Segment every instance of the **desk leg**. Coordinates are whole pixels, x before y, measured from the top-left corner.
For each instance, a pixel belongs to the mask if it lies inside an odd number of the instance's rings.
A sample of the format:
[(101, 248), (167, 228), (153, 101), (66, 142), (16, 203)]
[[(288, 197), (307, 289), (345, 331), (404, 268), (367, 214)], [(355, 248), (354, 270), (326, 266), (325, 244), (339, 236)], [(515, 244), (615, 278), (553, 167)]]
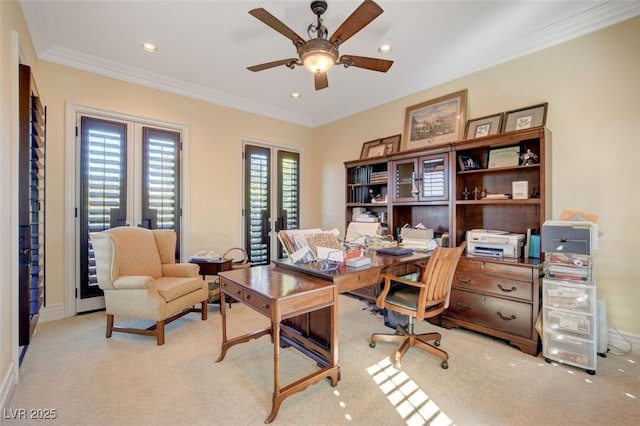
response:
[[(247, 342), (253, 339), (256, 339), (262, 336), (272, 333), (272, 328), (268, 327), (240, 336), (229, 339), (227, 338), (226, 313), (227, 306), (222, 302), (221, 307), (222, 337), (221, 352), (216, 362), (222, 361), (226, 355), (228, 349), (237, 344)], [(221, 292), (221, 297), (225, 296), (225, 292)]]
[(265, 421), (265, 423), (271, 423), (277, 415), (282, 402), (287, 397), (280, 394), (280, 364), (279, 360), (280, 354), (280, 323), (272, 323), (272, 335), (274, 351), (273, 361), (274, 369), (274, 387), (272, 399), (272, 408), (271, 412)]
[(226, 312), (225, 303), (221, 301), (224, 299), (224, 294), (221, 290), (220, 294), (221, 300), (220, 306), (220, 310), (222, 327), (222, 335), (221, 352), (216, 362), (219, 362), (223, 360), (226, 354), (228, 347), (227, 343)]

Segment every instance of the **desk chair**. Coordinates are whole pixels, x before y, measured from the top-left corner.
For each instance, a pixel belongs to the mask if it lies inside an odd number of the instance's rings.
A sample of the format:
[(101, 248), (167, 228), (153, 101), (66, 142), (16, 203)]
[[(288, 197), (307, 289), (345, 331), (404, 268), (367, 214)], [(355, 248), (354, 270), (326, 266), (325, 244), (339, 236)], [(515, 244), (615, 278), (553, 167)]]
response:
[[(436, 332), (414, 335), (414, 320), (421, 320), (439, 315), (448, 307), (450, 290), (456, 267), (466, 245), (464, 241), (458, 248), (447, 248), (439, 247), (434, 250), (418, 281), (409, 280), (390, 274), (384, 274), (385, 285), (376, 302), (378, 308), (391, 310), (409, 316), (409, 322), (406, 328), (398, 325), (396, 334), (375, 333), (371, 335), (370, 347), (374, 348), (377, 341), (402, 343), (395, 353), (395, 367), (399, 370), (401, 366), (400, 360), (409, 347), (417, 347), (442, 359), (441, 368), (448, 368), (448, 354), (438, 347), (440, 344), (441, 334)], [(427, 342), (434, 341), (434, 346)]]

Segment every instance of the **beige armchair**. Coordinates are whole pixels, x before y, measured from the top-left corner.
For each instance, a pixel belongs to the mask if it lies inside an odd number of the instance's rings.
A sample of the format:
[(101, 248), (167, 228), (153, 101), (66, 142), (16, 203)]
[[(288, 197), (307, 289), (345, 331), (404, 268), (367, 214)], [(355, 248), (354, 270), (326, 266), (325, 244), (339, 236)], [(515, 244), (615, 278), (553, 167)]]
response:
[[(164, 344), (166, 324), (191, 312), (200, 312), (203, 321), (207, 319), (208, 286), (199, 274), (199, 265), (175, 262), (176, 233), (172, 230), (150, 230), (143, 228), (126, 226), (114, 228), (90, 235), (96, 262), (96, 272), (98, 285), (104, 291), (107, 319), (106, 337), (110, 338), (113, 331), (156, 336), (158, 345)], [(118, 327), (114, 325), (115, 315), (156, 321), (154, 325), (145, 329)], [(199, 303), (202, 305), (199, 309), (193, 306)]]

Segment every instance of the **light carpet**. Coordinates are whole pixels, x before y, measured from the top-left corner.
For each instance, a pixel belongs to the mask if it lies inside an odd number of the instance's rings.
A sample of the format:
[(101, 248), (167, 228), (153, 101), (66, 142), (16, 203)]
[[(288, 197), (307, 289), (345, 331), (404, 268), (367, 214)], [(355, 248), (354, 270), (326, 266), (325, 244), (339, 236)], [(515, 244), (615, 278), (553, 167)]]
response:
[[(273, 424), (288, 425), (452, 425), (575, 425), (598, 424), (637, 425), (640, 418), (640, 358), (634, 355), (599, 357), (596, 374), (592, 376), (580, 369), (546, 362), (542, 356), (532, 357), (502, 341), (461, 329), (439, 329), (443, 335), (441, 347), (450, 354), (449, 369), (442, 370), (439, 360), (413, 347), (403, 358), (402, 371), (395, 370), (389, 361), (397, 346), (381, 342), (374, 348), (368, 347), (371, 332), (389, 332), (380, 315), (373, 312), (364, 301), (340, 294), (339, 305), (339, 330), (341, 379), (334, 389), (327, 379), (284, 401)], [(105, 313), (99, 312), (40, 325), (20, 369), (20, 380), (3, 415), (2, 424), (125, 425), (261, 425), (270, 412), (273, 387), (273, 349), (268, 336), (231, 348), (222, 362), (216, 363), (220, 348), (221, 322), (217, 305), (212, 305), (206, 322), (193, 313), (167, 326), (165, 346), (156, 346), (154, 338), (118, 333), (105, 339)], [(316, 369), (316, 364), (293, 348), (281, 350), (281, 384), (287, 384)], [(237, 302), (228, 312), (229, 337), (269, 325), (267, 319)], [(57, 419), (52, 422), (8, 418), (19, 409), (55, 409)], [(438, 328), (425, 321), (415, 325), (417, 332), (431, 331)]]

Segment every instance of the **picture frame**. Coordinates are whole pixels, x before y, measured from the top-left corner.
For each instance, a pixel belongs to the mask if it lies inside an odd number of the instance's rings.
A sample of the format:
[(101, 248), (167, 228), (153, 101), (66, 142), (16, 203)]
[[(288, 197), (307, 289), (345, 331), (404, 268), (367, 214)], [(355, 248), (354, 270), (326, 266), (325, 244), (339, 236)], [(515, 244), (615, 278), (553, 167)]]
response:
[(360, 159), (365, 159), (369, 158), (368, 156), (370, 148), (380, 144), (381, 139), (377, 139), (363, 143), (362, 149), (361, 152)]
[(520, 130), (535, 127), (544, 126), (546, 123), (546, 119), (548, 107), (548, 103), (543, 103), (505, 112), (505, 117), (502, 131), (505, 132)]
[(401, 140), (401, 133), (396, 135), (390, 136), (382, 139), (380, 143), (385, 145), (385, 154), (390, 155), (399, 152), (400, 148)]
[(415, 105), (406, 108), (405, 118), (403, 150), (407, 150), (429, 146), (434, 146), (461, 141), (464, 132), (467, 94), (467, 89), (456, 92)]
[(492, 169), (492, 168), (509, 167), (519, 166), (520, 162), (520, 148), (517, 144), (513, 146), (511, 146), (500, 148), (494, 148), (489, 150), (488, 162), (487, 163), (487, 168)]
[(496, 134), (502, 132), (502, 125), (504, 117), (504, 113), (497, 113), (499, 114), (490, 115), (470, 120), (467, 121), (464, 139), (466, 140)]
[(482, 167), (478, 159), (474, 156), (470, 155), (465, 155), (461, 154), (458, 156), (458, 160), (460, 171), (465, 171), (472, 170), (481, 169)]
[(366, 158), (371, 158), (380, 157), (385, 155), (386, 148), (387, 147), (383, 144), (380, 143), (375, 145), (369, 146), (366, 156)]
[(398, 152), (400, 148), (401, 134), (391, 136), (366, 142), (363, 144), (361, 152), (360, 159), (368, 159), (392, 154)]

